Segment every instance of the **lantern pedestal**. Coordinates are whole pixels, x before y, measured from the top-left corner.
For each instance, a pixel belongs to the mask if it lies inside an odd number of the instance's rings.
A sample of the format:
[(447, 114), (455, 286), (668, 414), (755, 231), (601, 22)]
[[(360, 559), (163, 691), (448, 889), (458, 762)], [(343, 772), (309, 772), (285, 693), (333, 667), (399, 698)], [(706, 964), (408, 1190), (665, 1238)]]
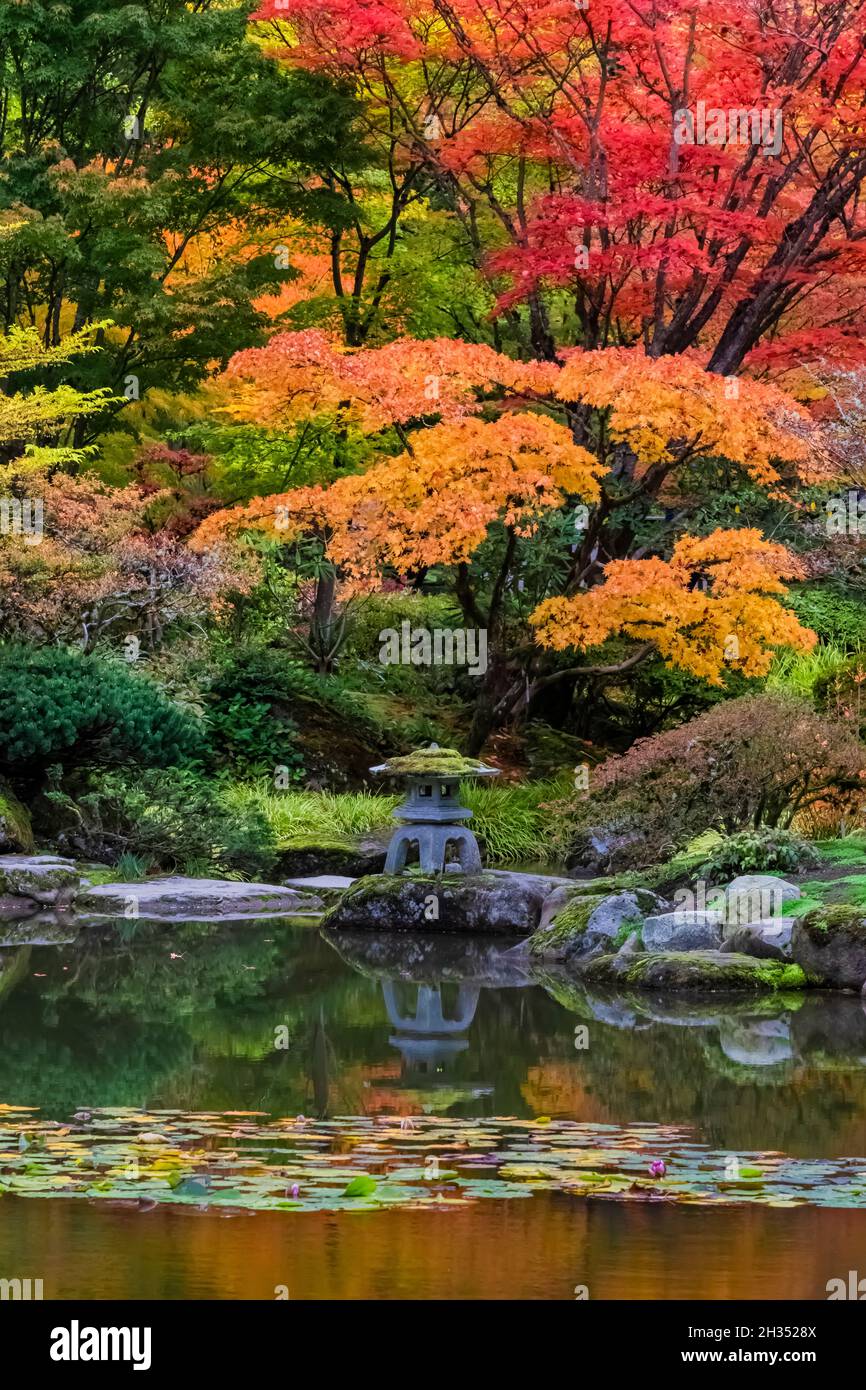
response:
[(445, 871), (449, 846), (453, 848), (460, 870), (465, 873), (479, 873), (482, 868), (481, 856), (476, 836), (462, 823), (472, 818), (471, 810), (459, 804), (459, 788), (462, 777), (496, 776), (497, 770), (464, 758), (453, 750), (443, 750), (434, 744), (429, 748), (390, 762), (372, 770), (392, 776), (405, 776), (408, 784), (407, 799), (393, 813), (395, 819), (404, 823), (395, 831), (389, 844), (384, 869), (385, 874), (399, 875), (405, 867), (410, 846), (417, 843), (420, 869), (425, 873), (440, 873)]
[(454, 847), (462, 872), (477, 872), (481, 870), (481, 857), (476, 837), (462, 822), (472, 817), (472, 811), (459, 805), (459, 778), (424, 774), (409, 776), (409, 793), (406, 801), (394, 811), (394, 818), (407, 822), (395, 831), (389, 843), (384, 873), (399, 874), (405, 866), (410, 845), (417, 842), (420, 867), (423, 872), (444, 872), (449, 843)]

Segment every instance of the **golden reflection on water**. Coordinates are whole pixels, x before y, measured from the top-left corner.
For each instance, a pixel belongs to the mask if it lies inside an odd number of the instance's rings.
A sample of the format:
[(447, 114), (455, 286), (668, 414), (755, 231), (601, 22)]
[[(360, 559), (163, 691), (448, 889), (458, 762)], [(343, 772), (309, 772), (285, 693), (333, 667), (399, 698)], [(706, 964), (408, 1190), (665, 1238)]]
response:
[(590, 1299), (826, 1299), (826, 1281), (854, 1269), (866, 1276), (866, 1212), (838, 1210), (699, 1209), (593, 1203), (556, 1195), (481, 1204), (468, 1210), (371, 1212), (346, 1218), (323, 1214), (243, 1214), (231, 1217), (196, 1211), (111, 1212), (82, 1203), (5, 1199), (0, 1249), (27, 1249), (28, 1275), (43, 1278), (46, 1298), (203, 1299), (274, 1299), (277, 1286), (287, 1286), (290, 1299), (574, 1299), (576, 1285), (587, 1285)]

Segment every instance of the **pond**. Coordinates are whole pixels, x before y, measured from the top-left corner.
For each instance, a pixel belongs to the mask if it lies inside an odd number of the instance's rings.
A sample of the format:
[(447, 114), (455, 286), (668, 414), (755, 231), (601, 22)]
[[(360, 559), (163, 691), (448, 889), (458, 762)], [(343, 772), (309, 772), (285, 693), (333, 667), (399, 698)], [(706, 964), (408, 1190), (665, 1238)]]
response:
[(193, 1298), (825, 1298), (827, 1281), (866, 1265), (866, 1015), (854, 996), (715, 997), (589, 994), (566, 975), (532, 970), (505, 942), (346, 935), (332, 945), (310, 923), (268, 920), (233, 924), (90, 924), (51, 945), (6, 943), (0, 951), (0, 1277), (42, 1278), (46, 1297)]

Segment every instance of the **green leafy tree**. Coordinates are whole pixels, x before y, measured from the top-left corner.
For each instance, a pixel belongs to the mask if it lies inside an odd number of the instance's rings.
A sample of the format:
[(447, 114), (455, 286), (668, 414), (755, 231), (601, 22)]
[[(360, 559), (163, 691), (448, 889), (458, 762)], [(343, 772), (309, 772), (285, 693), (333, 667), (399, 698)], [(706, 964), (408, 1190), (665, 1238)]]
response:
[[(272, 229), (286, 218), (339, 219), (341, 197), (309, 182), (305, 172), (331, 159), (352, 160), (354, 103), (346, 94), (312, 73), (285, 74), (246, 34), (249, 5), (166, 0), (131, 6), (123, 0), (76, 0), (65, 6), (30, 0), (0, 9), (0, 202), (10, 223), (0, 243), (0, 324), (37, 324), (47, 346), (59, 343), (64, 327), (111, 319), (99, 336), (105, 351), (77, 371), (72, 385), (109, 388), (122, 399), (134, 399), (152, 385), (171, 390), (196, 385), (211, 367), (255, 340), (268, 320), (252, 303), (261, 292), (278, 290), (292, 272), (276, 264)], [(90, 437), (81, 424), (77, 444)]]

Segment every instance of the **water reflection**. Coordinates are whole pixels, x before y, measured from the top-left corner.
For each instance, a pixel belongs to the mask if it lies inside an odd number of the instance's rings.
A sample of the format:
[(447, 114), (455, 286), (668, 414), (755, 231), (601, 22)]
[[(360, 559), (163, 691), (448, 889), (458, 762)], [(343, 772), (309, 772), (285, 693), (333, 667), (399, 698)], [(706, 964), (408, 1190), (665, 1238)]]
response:
[[(533, 968), (504, 941), (346, 933), (330, 943), (309, 923), (270, 920), (233, 924), (27, 923), (28, 933), (0, 924), (0, 1102), (39, 1107), (46, 1118), (64, 1119), (84, 1107), (125, 1106), (192, 1111), (254, 1110), (272, 1116), (446, 1113), (463, 1116), (554, 1116), (615, 1125), (644, 1123), (692, 1126), (700, 1141), (733, 1154), (764, 1149), (812, 1158), (866, 1154), (866, 1015), (858, 997), (815, 993), (732, 997), (589, 991), (565, 971)], [(42, 1270), (53, 1296), (257, 1297), (288, 1281), (293, 1296), (569, 1297), (576, 1281), (590, 1284), (593, 1297), (823, 1297), (827, 1278), (856, 1266), (866, 1217), (858, 1212), (595, 1207), (558, 1195), (511, 1203), (488, 1202), (453, 1213), (386, 1213), (364, 1222), (293, 1215), (289, 1240), (285, 1213), (227, 1220), (205, 1213), (118, 1213), (90, 1203), (4, 1200), (4, 1239), (20, 1266)], [(588, 1047), (575, 1048), (576, 1025), (587, 1027)]]
[[(387, 1112), (520, 1117), (543, 1114), (613, 1124), (692, 1124), (705, 1142), (734, 1151), (773, 1148), (800, 1155), (866, 1154), (866, 1018), (859, 997), (819, 994), (708, 996), (588, 991), (565, 971), (534, 969), (504, 940), (346, 933), (329, 943), (309, 923), (270, 920), (246, 923), (149, 924), (132, 922), (82, 924), (75, 935), (51, 945), (0, 939), (0, 1099), (10, 1104), (39, 1106), (48, 1118), (64, 1119), (83, 1106), (124, 1106), (339, 1116)], [(576, 1025), (587, 1026), (588, 1047), (576, 1050)], [(274, 1042), (281, 1030), (289, 1045)]]
[[(474, 940), (430, 934), (372, 935), (366, 932), (340, 932), (327, 937), (332, 946), (351, 967), (379, 984), (388, 1020), (396, 1031), (388, 1039), (401, 1057), (400, 1085), (407, 1090), (430, 1091), (445, 1088), (454, 1097), (455, 1061), (470, 1045), (466, 1034), (474, 1020), (483, 989), (527, 988), (533, 983), (524, 963), (509, 958), (508, 947), (518, 944)], [(493, 1094), (494, 1086), (481, 1083), (461, 1088), (464, 1097), (475, 1098)], [(432, 1109), (428, 1099), (421, 1108)]]

